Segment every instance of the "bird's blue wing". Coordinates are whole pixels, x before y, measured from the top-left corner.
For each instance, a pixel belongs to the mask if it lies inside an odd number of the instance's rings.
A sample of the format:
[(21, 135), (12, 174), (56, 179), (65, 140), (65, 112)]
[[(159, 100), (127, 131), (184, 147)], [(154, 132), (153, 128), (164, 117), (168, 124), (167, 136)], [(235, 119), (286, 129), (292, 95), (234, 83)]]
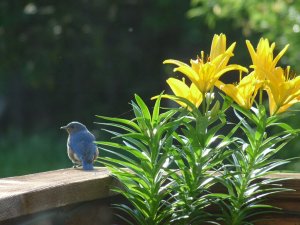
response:
[(97, 148), (94, 142), (95, 141), (95, 137), (89, 132), (80, 132), (76, 134), (71, 136), (69, 144), (70, 147), (80, 160), (84, 162), (93, 162), (94, 156)]

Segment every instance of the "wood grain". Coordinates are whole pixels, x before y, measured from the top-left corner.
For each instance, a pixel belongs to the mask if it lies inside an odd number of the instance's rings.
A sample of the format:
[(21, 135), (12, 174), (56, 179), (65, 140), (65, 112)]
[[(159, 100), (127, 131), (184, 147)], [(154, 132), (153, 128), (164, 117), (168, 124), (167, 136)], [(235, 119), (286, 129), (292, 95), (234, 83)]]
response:
[[(105, 168), (97, 168), (93, 171), (83, 171), (79, 169), (65, 169), (34, 174), (0, 179), (0, 224), (20, 224), (14, 221), (31, 221), (37, 218), (44, 218), (44, 215), (54, 214), (52, 220), (58, 216), (65, 222), (59, 223), (67, 225), (93, 224), (102, 220), (106, 217), (111, 217), (112, 213), (109, 206), (111, 197), (116, 195), (110, 191), (110, 186), (115, 184), (113, 179)], [(288, 180), (282, 181), (283, 187), (295, 190), (271, 195), (268, 200), (270, 204), (282, 208), (282, 213), (269, 215), (265, 216), (268, 220), (255, 224), (259, 225), (300, 225), (300, 173), (278, 173), (270, 176), (276, 178), (288, 178)], [(102, 225), (110, 225), (110, 222), (101, 222)], [(91, 216), (86, 217), (87, 213)], [(68, 215), (62, 217), (61, 215)]]
[(0, 179), (0, 221), (25, 215), (30, 214), (44, 210), (50, 209), (81, 202), (104, 198), (114, 195), (109, 189), (110, 185), (112, 185), (113, 180), (106, 169), (102, 168), (97, 168), (93, 171), (83, 171), (79, 169), (69, 168), (71, 169), (65, 169), (34, 174)]

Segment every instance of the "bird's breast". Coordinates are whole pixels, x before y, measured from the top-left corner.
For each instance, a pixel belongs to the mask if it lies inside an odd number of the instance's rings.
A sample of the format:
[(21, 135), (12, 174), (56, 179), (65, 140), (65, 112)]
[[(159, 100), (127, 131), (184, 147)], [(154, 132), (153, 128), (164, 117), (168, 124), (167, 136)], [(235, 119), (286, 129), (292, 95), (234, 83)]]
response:
[(68, 156), (71, 160), (73, 163), (80, 163), (80, 160), (76, 153), (75, 153), (69, 146), (67, 150)]

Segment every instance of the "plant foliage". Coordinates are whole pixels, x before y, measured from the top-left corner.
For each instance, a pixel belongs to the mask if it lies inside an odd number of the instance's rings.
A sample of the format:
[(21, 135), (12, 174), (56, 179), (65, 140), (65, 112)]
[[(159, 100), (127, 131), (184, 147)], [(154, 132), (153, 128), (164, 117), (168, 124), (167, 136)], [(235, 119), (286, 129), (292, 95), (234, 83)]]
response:
[[(198, 59), (190, 61), (191, 66), (177, 60), (164, 61), (178, 66), (173, 71), (179, 71), (189, 78), (189, 83), (175, 78), (166, 80), (175, 95), (161, 95), (154, 97), (156, 100), (152, 111), (139, 96), (135, 94), (135, 101), (131, 102), (133, 118), (128, 119), (97, 116), (104, 121), (100, 123), (112, 137), (111, 141), (96, 142), (110, 155), (99, 159), (120, 183), (112, 189), (126, 198), (130, 204), (118, 204), (114, 206), (127, 216), (117, 214), (129, 224), (150, 225), (198, 225), (202, 224), (249, 225), (262, 218), (261, 214), (272, 212), (277, 208), (265, 203), (266, 197), (272, 194), (289, 190), (281, 186), (282, 179), (276, 179), (271, 176), (277, 168), (289, 162), (289, 160), (278, 159), (274, 156), (284, 148), (286, 144), (298, 134), (300, 130), (293, 128), (281, 120), (290, 114), (288, 108), (300, 100), (300, 77), (290, 75), (289, 67), (285, 70), (275, 65), (286, 51), (286, 46), (276, 57), (272, 57), (275, 43), (270, 44), (267, 39), (261, 39), (255, 51), (250, 41), (246, 42), (252, 61), (251, 72), (243, 66), (229, 63), (229, 59), (233, 56), (234, 43), (226, 49), (226, 35), (214, 35), (209, 56), (206, 61), (203, 51)], [(236, 84), (224, 84), (219, 78), (232, 69), (240, 71), (240, 81)], [(177, 108), (161, 108), (161, 98), (171, 99), (183, 107)], [(238, 122), (232, 122), (227, 119), (227, 112), (230, 108)], [(269, 108), (264, 105), (262, 99), (265, 91), (269, 99)], [(215, 98), (215, 87), (225, 93), (220, 95), (219, 99)], [(248, 73), (244, 78), (242, 72)], [(210, 210), (216, 208), (215, 214)]]

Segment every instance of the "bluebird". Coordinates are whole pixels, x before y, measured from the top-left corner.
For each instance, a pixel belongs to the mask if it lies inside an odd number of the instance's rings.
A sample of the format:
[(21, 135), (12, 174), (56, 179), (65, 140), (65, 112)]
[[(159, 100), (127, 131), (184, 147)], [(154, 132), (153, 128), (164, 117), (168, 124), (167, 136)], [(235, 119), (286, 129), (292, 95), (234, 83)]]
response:
[(93, 170), (93, 163), (96, 158), (97, 158), (99, 153), (96, 144), (94, 143), (95, 139), (94, 135), (86, 128), (86, 126), (78, 122), (73, 121), (66, 125), (67, 126), (62, 126), (61, 129), (65, 129), (68, 133), (69, 134), (67, 142), (67, 150), (68, 156), (73, 163), (75, 168), (76, 167), (82, 165), (84, 171), (85, 170)]

